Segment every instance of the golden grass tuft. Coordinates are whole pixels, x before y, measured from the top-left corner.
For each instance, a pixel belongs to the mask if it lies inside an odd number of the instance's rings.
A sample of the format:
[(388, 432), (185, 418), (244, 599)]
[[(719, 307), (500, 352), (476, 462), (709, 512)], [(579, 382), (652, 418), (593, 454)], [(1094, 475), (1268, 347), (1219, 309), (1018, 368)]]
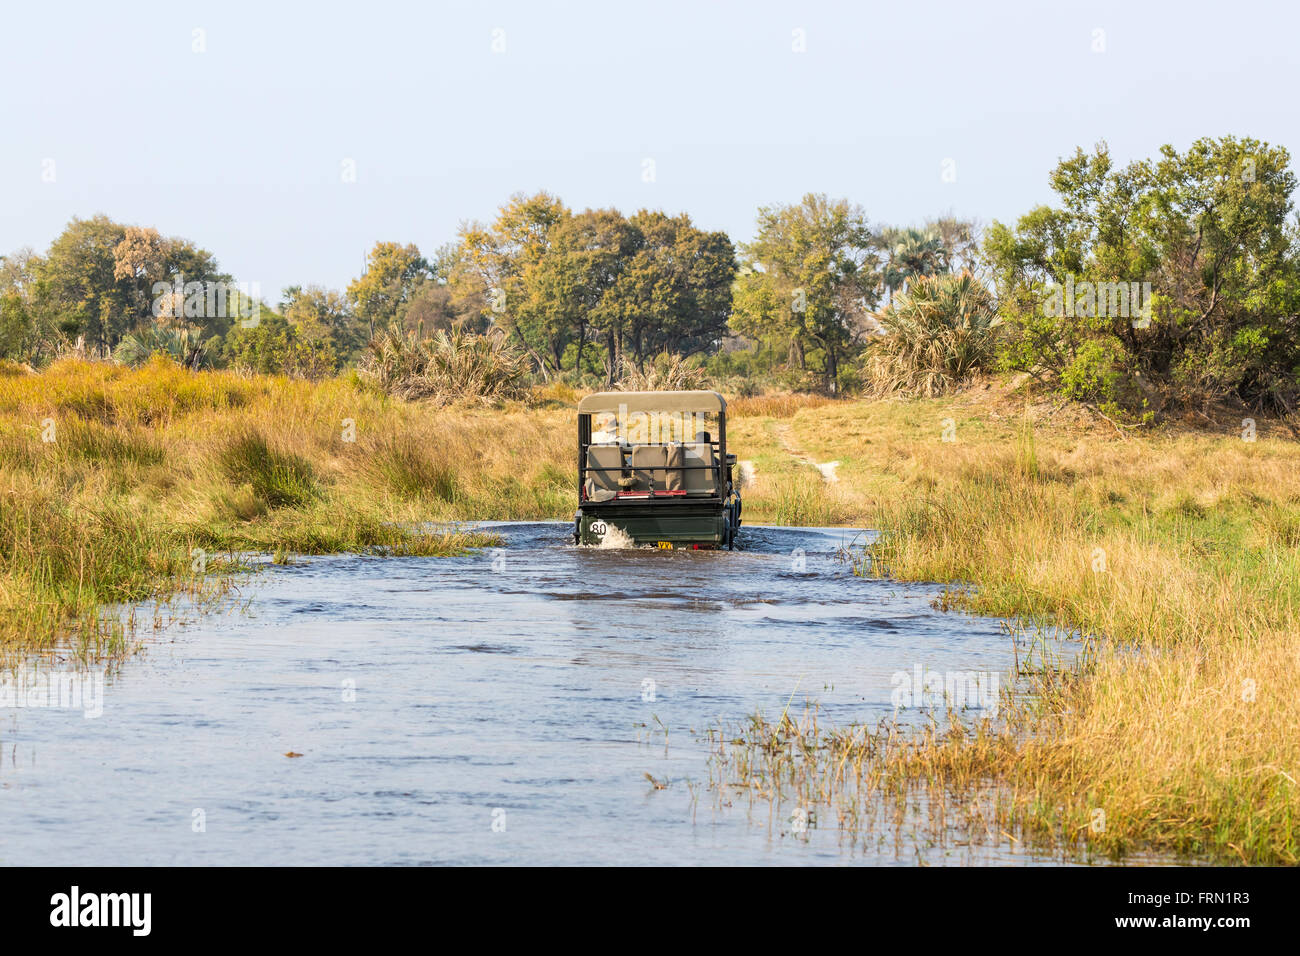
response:
[(789, 418), (802, 409), (820, 408), (832, 403), (833, 399), (826, 396), (808, 393), (792, 393), (786, 392), (734, 398), (728, 402), (728, 412), (735, 417), (760, 417)]

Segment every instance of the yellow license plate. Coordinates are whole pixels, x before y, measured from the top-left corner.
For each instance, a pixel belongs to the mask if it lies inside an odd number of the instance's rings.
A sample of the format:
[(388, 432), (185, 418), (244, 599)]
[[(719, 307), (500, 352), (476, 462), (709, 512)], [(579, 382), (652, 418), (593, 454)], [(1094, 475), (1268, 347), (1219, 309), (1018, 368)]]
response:
[(673, 550), (673, 543), (666, 541), (657, 541), (657, 547), (662, 550)]

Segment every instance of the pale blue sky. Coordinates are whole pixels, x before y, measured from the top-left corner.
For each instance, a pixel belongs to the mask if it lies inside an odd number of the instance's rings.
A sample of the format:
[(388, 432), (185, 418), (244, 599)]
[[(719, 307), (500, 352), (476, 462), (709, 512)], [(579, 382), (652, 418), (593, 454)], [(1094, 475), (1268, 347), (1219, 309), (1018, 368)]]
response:
[[(948, 211), (982, 220), (1009, 220), (1051, 197), (1046, 175), (1059, 157), (1104, 138), (1121, 161), (1151, 155), (1166, 141), (1183, 148), (1199, 135), (1245, 134), (1300, 150), (1297, 68), (1300, 7), (1284, 3), (956, 3), (694, 3), (233, 3), (9, 4), (0, 19), (0, 254), (28, 244), (42, 251), (73, 215), (103, 214), (195, 240), (241, 281), (257, 281), (270, 302), (290, 283), (345, 287), (375, 240), (414, 242), (431, 254), (466, 219), (488, 219), (513, 191), (551, 190), (572, 207), (662, 208), (743, 240), (751, 236), (756, 207), (819, 191), (861, 202), (872, 222), (904, 224)], [(342, 162), (355, 160), (356, 183), (341, 182)], [(193, 53), (194, 29), (205, 30), (206, 52)], [(944, 159), (955, 161), (956, 182), (941, 179)], [(792, 51), (795, 29), (804, 30), (806, 53)], [(655, 182), (642, 181), (645, 159), (655, 162)], [(1104, 30), (1105, 52), (1092, 52), (1096, 29)], [(504, 31), (505, 52), (492, 52), (497, 29)], [(42, 181), (52, 159), (55, 182)]]

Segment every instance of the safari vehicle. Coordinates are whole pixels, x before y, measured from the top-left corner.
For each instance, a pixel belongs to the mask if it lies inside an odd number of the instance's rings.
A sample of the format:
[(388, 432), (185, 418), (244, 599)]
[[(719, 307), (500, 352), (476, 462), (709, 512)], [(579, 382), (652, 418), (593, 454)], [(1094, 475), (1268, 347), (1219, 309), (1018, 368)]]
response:
[(733, 483), (734, 455), (728, 454), (726, 443), (726, 402), (714, 391), (678, 391), (674, 392), (604, 392), (586, 396), (578, 405), (578, 474), (579, 508), (575, 516), (574, 540), (579, 544), (600, 544), (608, 535), (621, 533), (635, 545), (650, 545), (665, 549), (734, 548), (741, 521), (741, 499)]

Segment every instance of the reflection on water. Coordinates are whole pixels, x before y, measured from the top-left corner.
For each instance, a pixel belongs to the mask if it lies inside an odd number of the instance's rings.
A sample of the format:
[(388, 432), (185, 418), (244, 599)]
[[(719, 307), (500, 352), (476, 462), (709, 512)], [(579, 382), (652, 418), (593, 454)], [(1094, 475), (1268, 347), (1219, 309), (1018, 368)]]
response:
[(815, 699), (825, 724), (873, 723), (895, 711), (890, 697), (917, 675), (983, 674), (1011, 679), (1012, 645), (1000, 622), (932, 609), (939, 587), (856, 579), (834, 554), (854, 531), (745, 527), (743, 552), (575, 549), (568, 523), (494, 525), (507, 539), (501, 551), (459, 558), (321, 557), (269, 568), (244, 585), (240, 606), (172, 627), (106, 679), (98, 718), (64, 707), (0, 707), (0, 862), (12, 864), (700, 863), (989, 861), (1012, 851), (854, 846), (825, 826), (789, 840), (768, 825), (767, 812), (717, 806), (708, 794), (707, 729)]

